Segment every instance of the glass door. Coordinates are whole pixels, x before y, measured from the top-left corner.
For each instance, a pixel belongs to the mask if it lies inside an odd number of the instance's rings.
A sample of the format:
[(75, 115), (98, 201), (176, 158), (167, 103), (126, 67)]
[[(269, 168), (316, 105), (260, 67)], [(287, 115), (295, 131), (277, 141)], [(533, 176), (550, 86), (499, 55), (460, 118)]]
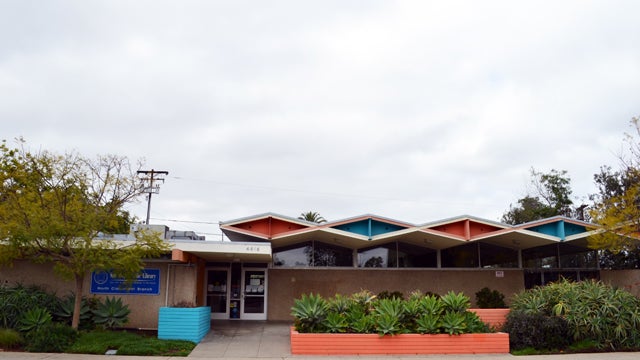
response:
[(230, 273), (229, 269), (209, 269), (207, 272), (207, 306), (211, 306), (211, 319), (229, 319), (230, 313), (229, 296)]
[(242, 295), (241, 318), (249, 320), (266, 320), (267, 278), (267, 274), (266, 269), (261, 269), (245, 268), (242, 272), (242, 289), (243, 293)]

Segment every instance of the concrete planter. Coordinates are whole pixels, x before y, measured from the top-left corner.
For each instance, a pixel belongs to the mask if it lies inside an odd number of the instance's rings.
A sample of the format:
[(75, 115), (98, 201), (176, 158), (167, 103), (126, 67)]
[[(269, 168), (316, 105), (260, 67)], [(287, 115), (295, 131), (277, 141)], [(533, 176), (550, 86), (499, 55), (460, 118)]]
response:
[(507, 316), (509, 313), (510, 309), (506, 308), (481, 309), (480, 309), (469, 309), (469, 311), (476, 313), (481, 320), (491, 326), (496, 328), (500, 328), (506, 321)]
[(181, 308), (175, 307), (161, 307), (159, 311), (158, 330), (158, 339), (182, 340), (186, 340), (199, 343), (202, 339), (210, 330), (210, 321), (211, 311), (210, 307)]
[(410, 334), (403, 334), (391, 336), (380, 336), (376, 334), (339, 334), (317, 333), (299, 333), (291, 327), (291, 354), (318, 355), (374, 355), (409, 354), (482, 354), (509, 353), (509, 333), (488, 333), (455, 335), (441, 334), (432, 335)]

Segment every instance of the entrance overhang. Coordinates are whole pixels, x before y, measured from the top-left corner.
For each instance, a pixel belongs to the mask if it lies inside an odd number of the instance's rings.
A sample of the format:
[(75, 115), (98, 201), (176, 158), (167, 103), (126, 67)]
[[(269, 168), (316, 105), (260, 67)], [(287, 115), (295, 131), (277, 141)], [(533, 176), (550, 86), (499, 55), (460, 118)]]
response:
[(271, 243), (239, 242), (201, 241), (173, 241), (172, 260), (183, 262), (196, 262), (190, 258), (194, 256), (209, 262), (255, 262), (266, 263), (271, 262), (272, 256)]

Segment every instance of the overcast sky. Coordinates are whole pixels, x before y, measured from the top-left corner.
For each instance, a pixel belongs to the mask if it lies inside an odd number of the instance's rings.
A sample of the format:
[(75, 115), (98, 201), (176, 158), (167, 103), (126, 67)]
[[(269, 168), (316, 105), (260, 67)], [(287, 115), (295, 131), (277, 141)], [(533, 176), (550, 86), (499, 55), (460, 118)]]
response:
[[(256, 1), (52, 1), (0, 0), (0, 137), (9, 141), (22, 135), (30, 147), (60, 152), (75, 150), (84, 155), (113, 154), (145, 160), (146, 168), (170, 171), (159, 193), (152, 198), (151, 223), (163, 223), (175, 229), (196, 231), (219, 240), (218, 222), (268, 212), (296, 217), (303, 211), (317, 211), (329, 221), (370, 213), (416, 224), (467, 214), (495, 221), (526, 192), (531, 167), (541, 171), (568, 170), (577, 202), (594, 192), (593, 175), (604, 164), (615, 166), (630, 119), (640, 114), (640, 1)], [(129, 209), (142, 220), (147, 216), (144, 198)]]

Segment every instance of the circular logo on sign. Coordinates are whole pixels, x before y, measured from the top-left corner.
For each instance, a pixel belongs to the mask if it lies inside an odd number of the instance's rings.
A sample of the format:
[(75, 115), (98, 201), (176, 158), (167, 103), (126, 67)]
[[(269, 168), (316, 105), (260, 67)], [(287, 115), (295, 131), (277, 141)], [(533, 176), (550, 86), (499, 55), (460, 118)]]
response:
[(109, 275), (107, 272), (103, 271), (98, 271), (100, 272), (95, 272), (93, 276), (94, 282), (97, 284), (104, 284), (108, 281)]

